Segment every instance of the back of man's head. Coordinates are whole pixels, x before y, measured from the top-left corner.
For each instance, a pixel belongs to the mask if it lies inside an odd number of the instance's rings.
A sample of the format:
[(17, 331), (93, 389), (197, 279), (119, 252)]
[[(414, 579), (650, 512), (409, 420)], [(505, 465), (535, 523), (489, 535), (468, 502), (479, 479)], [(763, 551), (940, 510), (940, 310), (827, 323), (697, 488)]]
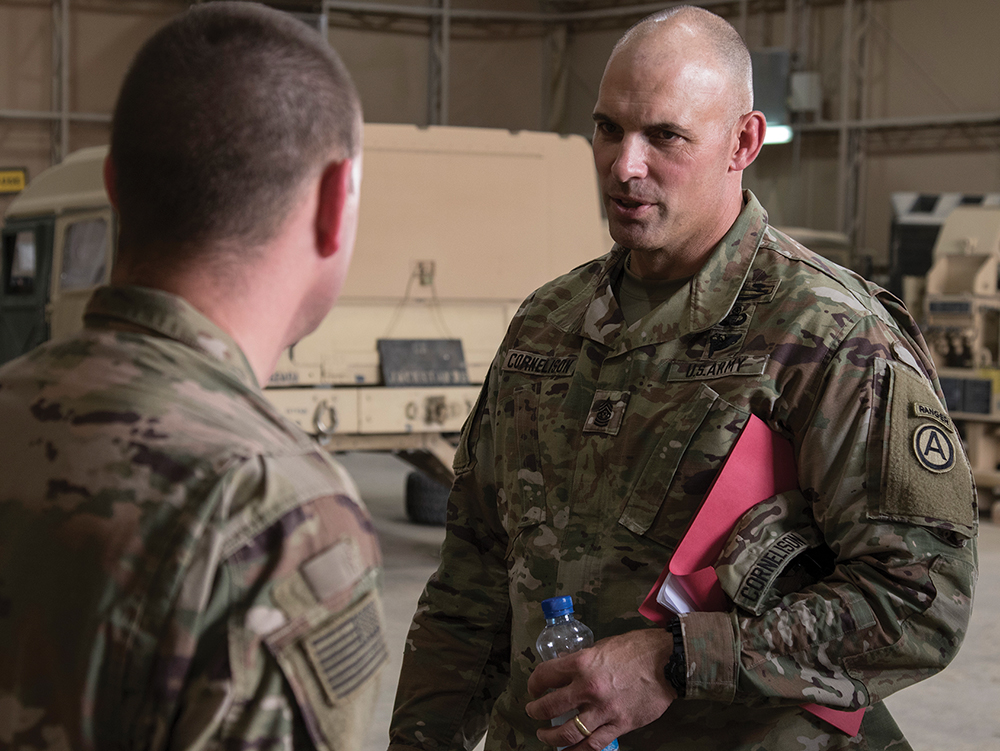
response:
[(110, 151), (121, 227), (120, 256), (135, 265), (170, 268), (207, 254), (250, 253), (275, 235), (301, 183), (331, 161), (353, 157), (360, 149), (361, 119), (359, 99), (349, 75), (333, 49), (314, 31), (291, 16), (254, 3), (218, 2), (194, 7), (154, 35), (139, 52), (126, 77), (114, 113)]

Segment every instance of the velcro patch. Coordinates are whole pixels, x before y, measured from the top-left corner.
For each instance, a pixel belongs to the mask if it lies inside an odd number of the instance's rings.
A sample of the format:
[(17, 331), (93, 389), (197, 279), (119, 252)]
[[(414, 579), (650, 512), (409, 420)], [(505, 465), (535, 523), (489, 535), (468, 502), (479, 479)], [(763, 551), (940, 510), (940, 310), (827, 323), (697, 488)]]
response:
[(352, 587), (366, 573), (357, 544), (352, 538), (345, 538), (313, 557), (301, 566), (301, 574), (319, 601), (323, 601)]
[(925, 403), (913, 402), (911, 406), (913, 412), (913, 416), (920, 418), (926, 418), (934, 420), (951, 432), (954, 432), (954, 426), (948, 414), (937, 406)]
[(748, 281), (740, 291), (737, 298), (737, 302), (755, 302), (764, 303), (771, 302), (779, 285), (779, 281), (758, 280), (760, 281)]
[(770, 545), (764, 554), (760, 556), (744, 578), (737, 596), (734, 600), (737, 604), (754, 613), (762, 612), (760, 605), (773, 586), (775, 581), (792, 559), (810, 546), (810, 542), (799, 532), (792, 530), (783, 535)]
[(584, 426), (583, 431), (591, 433), (603, 433), (611, 435), (618, 435), (630, 395), (628, 392), (597, 390)]
[(548, 356), (519, 350), (510, 350), (504, 359), (503, 370), (523, 373), (531, 375), (558, 376), (569, 376), (573, 374), (577, 360), (577, 356), (559, 357)]
[(928, 526), (951, 526), (966, 534), (973, 534), (976, 523), (974, 490), (971, 470), (959, 439), (942, 421), (947, 415), (931, 388), (930, 383), (909, 368), (893, 362), (884, 362), (890, 381), (888, 394), (891, 400), (884, 436), (886, 451), (880, 492), (877, 501), (879, 515), (903, 519)]
[(754, 376), (763, 374), (768, 358), (767, 356), (741, 356), (728, 359), (688, 361), (675, 360), (668, 363), (665, 377), (666, 381), (682, 381), (705, 380), (734, 376)]
[(942, 473), (947, 472), (954, 468), (956, 461), (956, 450), (951, 438), (937, 425), (928, 423), (917, 428), (913, 434), (913, 449), (918, 461), (924, 468), (936, 473)]
[(360, 603), (345, 614), (321, 626), (305, 638), (304, 645), (313, 667), (328, 698), (332, 703), (336, 703), (351, 695), (375, 674), (388, 658), (388, 653), (381, 616), (376, 599), (367, 595)]

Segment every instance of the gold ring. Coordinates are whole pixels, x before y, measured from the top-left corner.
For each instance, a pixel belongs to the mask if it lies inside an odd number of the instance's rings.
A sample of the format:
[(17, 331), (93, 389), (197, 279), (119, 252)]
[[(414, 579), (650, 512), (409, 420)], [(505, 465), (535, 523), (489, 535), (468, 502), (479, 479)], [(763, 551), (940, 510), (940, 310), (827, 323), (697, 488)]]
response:
[(588, 737), (592, 734), (580, 720), (579, 716), (574, 716), (574, 722), (577, 727), (584, 737)]

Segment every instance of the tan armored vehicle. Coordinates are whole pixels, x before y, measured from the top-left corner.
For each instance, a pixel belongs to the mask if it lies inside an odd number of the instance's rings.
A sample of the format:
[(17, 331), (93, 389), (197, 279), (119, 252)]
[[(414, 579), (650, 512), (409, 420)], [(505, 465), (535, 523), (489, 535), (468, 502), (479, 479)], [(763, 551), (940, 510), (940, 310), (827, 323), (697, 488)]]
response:
[[(339, 303), (317, 330), (286, 352), (266, 389), (271, 400), (288, 416), (334, 451), (392, 451), (423, 471), (408, 477), (407, 508), (412, 519), (429, 522), (443, 522), (440, 483), (450, 483), (454, 440), (474, 402), (495, 351), (520, 301), (542, 283), (606, 251), (610, 245), (601, 217), (597, 185), (589, 144), (579, 136), (464, 128), (366, 125), (361, 217), (353, 265)], [(3, 263), (0, 290), (0, 363), (14, 358), (45, 340), (76, 331), (91, 290), (107, 281), (115, 253), (116, 223), (102, 184), (101, 173), (106, 147), (81, 150), (39, 176), (8, 206), (2, 233)]]

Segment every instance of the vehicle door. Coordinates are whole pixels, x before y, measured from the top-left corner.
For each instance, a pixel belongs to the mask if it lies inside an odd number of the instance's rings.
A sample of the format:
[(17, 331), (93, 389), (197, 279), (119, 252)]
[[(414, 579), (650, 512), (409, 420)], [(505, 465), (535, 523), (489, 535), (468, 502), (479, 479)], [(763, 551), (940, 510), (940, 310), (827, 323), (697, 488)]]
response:
[(46, 314), (47, 295), (49, 287), (53, 230), (53, 218), (45, 217), (10, 221), (5, 224), (2, 233), (2, 260), (0, 284), (0, 363), (7, 362), (34, 348), (49, 338), (49, 326)]

